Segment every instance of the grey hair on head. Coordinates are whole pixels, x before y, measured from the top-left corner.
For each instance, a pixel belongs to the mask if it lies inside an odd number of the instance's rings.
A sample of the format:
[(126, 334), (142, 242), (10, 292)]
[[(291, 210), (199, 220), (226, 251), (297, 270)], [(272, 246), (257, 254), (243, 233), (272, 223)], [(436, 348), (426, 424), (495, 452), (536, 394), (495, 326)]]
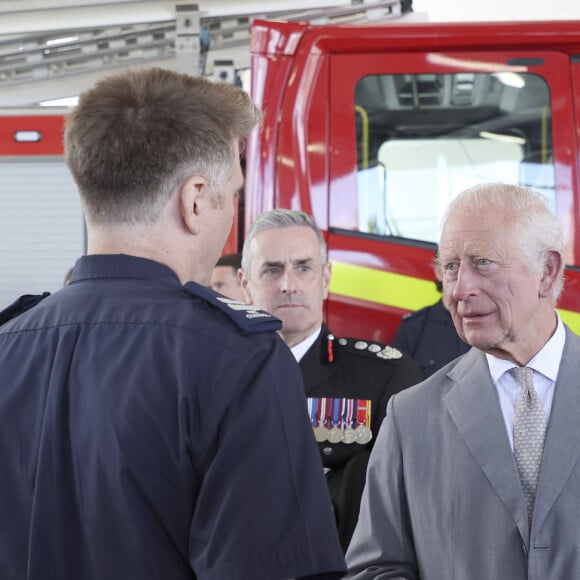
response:
[(242, 270), (249, 276), (251, 259), (250, 250), (250, 245), (256, 234), (262, 231), (294, 227), (309, 227), (316, 235), (319, 243), (321, 262), (323, 266), (327, 263), (327, 249), (325, 241), (321, 231), (311, 216), (302, 211), (283, 209), (275, 209), (263, 213), (255, 220), (248, 232), (243, 245), (242, 256)]
[[(564, 252), (563, 232), (557, 218), (549, 208), (545, 196), (531, 188), (501, 183), (486, 183), (471, 187), (459, 194), (449, 205), (446, 212), (445, 220), (455, 211), (463, 211), (473, 214), (475, 220), (478, 212), (487, 209), (492, 209), (510, 217), (509, 227), (513, 234), (518, 249), (525, 258), (530, 270), (540, 272), (545, 270), (549, 251), (557, 251), (562, 257)], [(557, 301), (564, 284), (563, 260), (557, 283), (554, 287), (553, 298)]]

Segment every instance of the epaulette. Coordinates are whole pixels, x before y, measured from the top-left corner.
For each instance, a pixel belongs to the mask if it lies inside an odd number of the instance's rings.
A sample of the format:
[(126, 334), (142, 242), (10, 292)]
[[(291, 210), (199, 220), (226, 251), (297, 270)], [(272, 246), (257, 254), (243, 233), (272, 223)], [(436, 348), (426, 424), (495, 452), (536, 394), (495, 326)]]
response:
[(195, 296), (203, 299), (226, 314), (240, 329), (248, 333), (253, 333), (269, 331), (276, 331), (282, 328), (282, 323), (279, 319), (256, 307), (245, 303), (227, 298), (202, 285), (193, 282), (189, 282), (183, 286), (183, 290), (186, 295)]
[(0, 325), (1, 325), (32, 308), (42, 300), (51, 294), (48, 292), (44, 292), (39, 295), (31, 295), (29, 294), (21, 296), (0, 312)]
[(373, 357), (377, 357), (384, 360), (391, 359), (399, 359), (403, 357), (402, 352), (392, 346), (386, 345), (380, 343), (372, 342), (354, 338), (341, 338), (335, 339), (334, 335), (328, 335), (328, 342), (336, 343), (337, 347), (349, 351), (362, 355)]

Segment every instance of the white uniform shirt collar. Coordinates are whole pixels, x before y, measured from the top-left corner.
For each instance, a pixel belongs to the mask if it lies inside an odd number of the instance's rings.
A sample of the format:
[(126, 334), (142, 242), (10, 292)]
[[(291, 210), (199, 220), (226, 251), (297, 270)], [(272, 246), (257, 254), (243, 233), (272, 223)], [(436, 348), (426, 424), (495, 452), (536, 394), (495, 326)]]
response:
[(321, 325), (318, 329), (305, 339), (299, 343), (290, 348), (291, 351), (295, 358), (298, 363), (318, 338), (321, 332), (322, 326)]

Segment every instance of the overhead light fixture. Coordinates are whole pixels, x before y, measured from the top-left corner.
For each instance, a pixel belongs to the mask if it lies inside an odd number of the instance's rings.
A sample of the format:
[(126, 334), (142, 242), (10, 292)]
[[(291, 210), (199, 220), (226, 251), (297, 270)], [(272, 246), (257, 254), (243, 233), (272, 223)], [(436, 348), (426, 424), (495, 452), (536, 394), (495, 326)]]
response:
[(24, 142), (28, 143), (35, 142), (39, 142), (42, 138), (41, 132), (33, 130), (22, 130), (14, 132), (14, 140), (17, 142)]
[(71, 43), (79, 40), (79, 36), (70, 36), (66, 37), (63, 37), (51, 39), (47, 40), (46, 43), (47, 46), (52, 46)]
[(70, 107), (74, 106), (78, 103), (79, 97), (77, 96), (73, 96), (69, 97), (62, 98), (49, 100), (39, 102), (40, 107)]
[(479, 134), (480, 137), (493, 140), (504, 142), (512, 143), (520, 145), (525, 145), (526, 141), (523, 137), (512, 135), (501, 134), (485, 131), (481, 131)]
[(496, 78), (503, 84), (507, 86), (520, 89), (525, 87), (526, 82), (523, 76), (517, 73), (509, 71), (503, 72), (493, 73), (492, 76)]

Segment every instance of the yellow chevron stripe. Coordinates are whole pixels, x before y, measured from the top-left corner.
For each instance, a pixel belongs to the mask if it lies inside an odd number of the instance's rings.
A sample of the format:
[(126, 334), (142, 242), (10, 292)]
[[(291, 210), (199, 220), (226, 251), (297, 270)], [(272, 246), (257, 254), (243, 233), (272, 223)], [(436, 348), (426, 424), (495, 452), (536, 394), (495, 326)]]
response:
[(434, 303), (440, 298), (433, 281), (402, 275), (366, 267), (332, 261), (333, 271), (330, 286), (331, 293), (412, 311)]
[[(333, 272), (330, 285), (330, 292), (334, 294), (398, 308), (413, 311), (436, 302), (440, 296), (432, 281), (422, 279), (340, 262), (332, 261)], [(563, 321), (576, 333), (580, 335), (580, 313), (563, 309), (558, 309)]]
[(580, 313), (578, 312), (561, 309), (559, 307), (558, 311), (564, 323), (566, 323), (576, 334), (580, 334)]

